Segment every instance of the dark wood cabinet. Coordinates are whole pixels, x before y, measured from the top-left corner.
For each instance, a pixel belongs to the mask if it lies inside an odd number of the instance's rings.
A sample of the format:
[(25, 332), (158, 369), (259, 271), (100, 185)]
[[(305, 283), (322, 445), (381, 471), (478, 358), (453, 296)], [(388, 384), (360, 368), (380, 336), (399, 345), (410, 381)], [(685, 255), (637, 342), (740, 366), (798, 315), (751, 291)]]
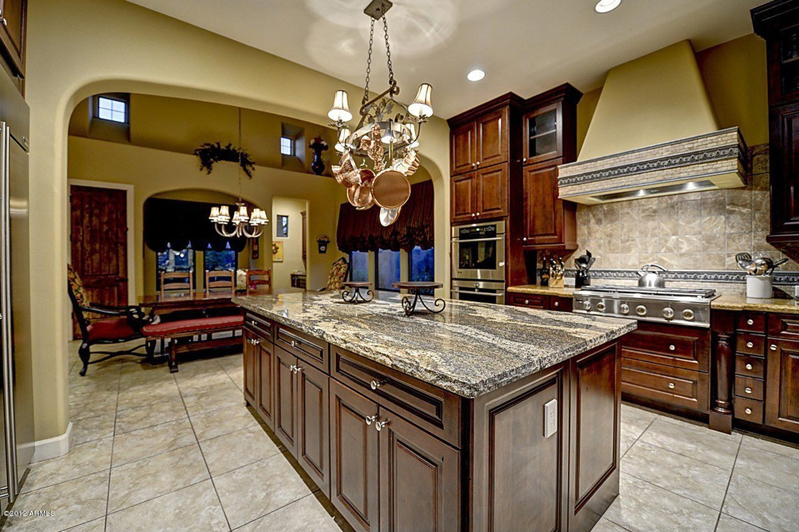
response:
[(244, 338), (243, 351), (243, 391), (245, 398), (249, 404), (256, 405), (256, 390), (258, 375), (258, 349), (254, 342), (259, 340), (257, 336), (248, 330), (243, 331)]
[(562, 246), (576, 249), (576, 205), (570, 202), (564, 202), (558, 198), (558, 177), (557, 167), (544, 164), (524, 167), (522, 180), (523, 202), (523, 227), (521, 239), (524, 247), (555, 247)]
[(296, 357), (280, 348), (275, 348), (274, 389), (274, 430), (277, 436), (292, 453), (296, 455), (297, 437), (297, 417), (296, 413), (297, 401), (297, 384), (294, 375), (297, 359)]
[(475, 188), (476, 176), (474, 172), (470, 172), (466, 174), (453, 177), (451, 181), (451, 218), (453, 223), (470, 222), (474, 220), (477, 209), (477, 203), (475, 195)]
[(475, 169), (477, 160), (476, 122), (469, 122), (451, 129), (451, 172), (453, 175), (465, 173)]
[(3, 55), (13, 75), (23, 78), (25, 73), (26, 30), (27, 18), (27, 0), (0, 0), (0, 43)]
[(296, 376), (297, 380), (297, 443), (296, 458), (304, 469), (328, 497), (330, 493), (329, 438), (329, 376), (299, 359), (297, 362)]
[(525, 114), (523, 118), (523, 130), (525, 137), (523, 144), (523, 164), (537, 164), (542, 162), (563, 157), (563, 130), (560, 126), (563, 121), (563, 105), (561, 101), (539, 107)]
[(509, 293), (507, 300), (509, 305), (540, 309), (545, 310), (549, 310), (565, 312), (572, 312), (573, 308), (573, 300), (571, 297), (536, 294)]
[(451, 215), (453, 223), (479, 221), (507, 216), (508, 164), (502, 164), (453, 177), (451, 181)]
[(256, 361), (258, 378), (256, 387), (257, 387), (256, 401), (255, 408), (259, 415), (270, 428), (274, 427), (274, 351), (274, 347), (271, 342), (261, 338), (259, 343), (256, 347)]
[(497, 164), (509, 162), (509, 133), (508, 129), (509, 111), (508, 106), (498, 110), (486, 114), (477, 119), (476, 123), (477, 141), (477, 159), (474, 163), (478, 169)]
[(778, 340), (770, 338), (767, 353), (767, 383), (765, 401), (765, 423), (772, 427), (799, 433), (799, 341)]
[(451, 154), (450, 163), (452, 176), (495, 165), (509, 162), (510, 150), (510, 108), (509, 103), (512, 99), (512, 95), (507, 95), (450, 120), (451, 131), (450, 150)]

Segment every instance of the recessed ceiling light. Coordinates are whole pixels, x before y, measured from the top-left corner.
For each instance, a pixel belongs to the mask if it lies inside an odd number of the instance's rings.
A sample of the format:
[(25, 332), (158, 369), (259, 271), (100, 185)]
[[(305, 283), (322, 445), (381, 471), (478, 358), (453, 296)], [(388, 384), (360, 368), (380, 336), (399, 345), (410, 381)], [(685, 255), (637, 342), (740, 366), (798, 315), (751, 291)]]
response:
[(467, 74), (467, 79), (471, 81), (478, 81), (482, 80), (485, 76), (485, 72), (481, 70), (477, 69), (476, 69), (474, 70), (473, 70)]
[(607, 13), (617, 8), (620, 4), (622, 0), (599, 0), (594, 9), (599, 13)]

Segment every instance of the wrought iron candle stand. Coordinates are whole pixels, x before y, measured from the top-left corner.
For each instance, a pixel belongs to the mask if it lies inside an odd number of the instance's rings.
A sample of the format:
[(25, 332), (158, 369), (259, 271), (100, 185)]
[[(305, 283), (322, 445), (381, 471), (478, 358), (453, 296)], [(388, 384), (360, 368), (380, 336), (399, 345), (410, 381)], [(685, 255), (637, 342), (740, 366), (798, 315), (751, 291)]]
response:
[(426, 303), (421, 292), (427, 290), (432, 290), (443, 287), (443, 284), (432, 282), (400, 282), (392, 284), (393, 287), (401, 290), (406, 290), (411, 294), (402, 297), (402, 306), (406, 316), (410, 316), (415, 313), (417, 304), (420, 304), (427, 311), (435, 314), (440, 313), (446, 308), (446, 302), (440, 298), (434, 298), (432, 304), (432, 308)]
[[(355, 304), (369, 302), (374, 299), (374, 295), (371, 282), (345, 282), (341, 284), (344, 287), (341, 294), (342, 298), (345, 302)], [(361, 291), (361, 289), (366, 289), (365, 295)]]

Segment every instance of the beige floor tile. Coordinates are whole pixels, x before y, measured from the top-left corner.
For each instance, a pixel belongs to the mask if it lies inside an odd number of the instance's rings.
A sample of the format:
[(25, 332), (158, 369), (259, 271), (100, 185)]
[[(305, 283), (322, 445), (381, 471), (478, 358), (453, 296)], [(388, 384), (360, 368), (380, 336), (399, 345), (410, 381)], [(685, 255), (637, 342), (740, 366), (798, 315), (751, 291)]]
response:
[[(225, 512), (232, 527), (236, 528), (312, 493), (289, 463), (281, 454), (264, 460), (232, 471), (214, 478), (214, 482)], [(242, 490), (242, 486), (248, 486), (248, 490)]]
[(218, 363), (227, 371), (231, 370), (240, 369), (243, 367), (243, 357), (241, 353), (230, 355), (217, 358)]
[(66, 455), (32, 464), (25, 483), (22, 488), (22, 493), (109, 469), (111, 465), (111, 459), (113, 438), (106, 438), (79, 445), (73, 446)]
[(187, 418), (177, 421), (137, 430), (129, 433), (117, 435), (115, 439), (112, 465), (117, 466), (146, 458), (192, 444), (196, 442), (193, 430)]
[(112, 468), (109, 495), (109, 512), (114, 512), (159, 496), (164, 495), (209, 478), (209, 474), (198, 444), (180, 448), (132, 463)]
[(630, 448), (641, 436), (648, 427), (657, 419), (657, 415), (642, 409), (623, 404), (621, 408), (622, 423), (621, 434), (621, 455), (624, 456)]
[(604, 518), (601, 518), (590, 532), (628, 532), (626, 529)]
[(726, 434), (704, 427), (700, 427), (685, 423), (676, 424), (667, 422), (660, 418), (653, 422), (641, 437), (640, 441), (666, 449), (700, 461), (730, 470), (734, 465), (741, 438), (740, 434)]
[(701, 504), (625, 474), (621, 474), (620, 494), (605, 514), (605, 518), (622, 527), (633, 532), (710, 532), (714, 530), (719, 512)]
[[(237, 532), (337, 532), (341, 530), (314, 495), (309, 495), (238, 529)], [(611, 532), (611, 528), (606, 531)]]
[(200, 392), (214, 386), (221, 385), (229, 383), (231, 379), (223, 369), (219, 368), (213, 371), (188, 376), (178, 377), (176, 380), (181, 393), (187, 395)]
[(97, 519), (105, 514), (108, 488), (108, 472), (105, 471), (22, 494), (15, 503), (14, 509), (22, 511), (40, 511), (53, 512), (53, 515), (29, 517), (9, 517), (7, 529), (31, 532), (58, 531)]
[(195, 391), (189, 394), (183, 394), (183, 400), (190, 415), (194, 415), (222, 408), (234, 406), (239, 406), (244, 407), (245, 401), (241, 390), (235, 386), (229, 378), (226, 382), (214, 385), (205, 389)]
[(741, 520), (772, 532), (796, 532), (799, 521), (799, 494), (788, 490), (745, 477), (734, 471), (728, 490), (722, 512)]
[(787, 443), (780, 443), (767, 440), (746, 435), (743, 436), (742, 447), (749, 448), (755, 448), (790, 457), (799, 460), (799, 446), (795, 446)]
[(200, 414), (190, 416), (193, 427), (199, 441), (205, 440), (240, 430), (257, 427), (260, 427), (252, 414), (243, 405), (224, 408)]
[(109, 515), (107, 521), (106, 532), (181, 532), (187, 531), (220, 532), (229, 530), (225, 515), (214, 490), (212, 482), (208, 480)]
[(183, 403), (179, 397), (170, 397), (170, 398), (155, 402), (150, 405), (122, 410), (117, 414), (116, 427), (116, 434), (120, 434), (129, 432), (186, 418), (187, 414)]
[(719, 520), (716, 530), (716, 532), (762, 532), (763, 529), (722, 513)]
[(799, 502), (799, 460), (780, 454), (773, 453), (751, 445), (742, 445), (735, 466), (735, 473), (767, 483), (777, 487), (797, 492), (797, 502)]
[(160, 382), (150, 382), (131, 386), (120, 390), (118, 402), (118, 411), (131, 408), (142, 407), (160, 401), (179, 398), (180, 392), (174, 380)]
[(72, 420), (73, 425), (72, 429), (73, 439), (73, 445), (79, 445), (84, 443), (114, 436), (115, 416), (114, 412), (102, 415), (78, 420)]
[(229, 372), (229, 376), (236, 386), (241, 390), (243, 390), (243, 369), (238, 369), (233, 371)]
[(213, 477), (252, 463), (262, 460), (280, 453), (280, 450), (259, 425), (251, 428), (210, 439), (202, 441), (200, 445), (209, 469)]
[(74, 400), (70, 398), (69, 405), (70, 419), (74, 421), (89, 417), (93, 417), (104, 414), (113, 413), (117, 411), (117, 391), (101, 393), (94, 395), (86, 395)]
[(105, 528), (105, 518), (103, 517), (68, 529), (64, 532), (104, 532)]

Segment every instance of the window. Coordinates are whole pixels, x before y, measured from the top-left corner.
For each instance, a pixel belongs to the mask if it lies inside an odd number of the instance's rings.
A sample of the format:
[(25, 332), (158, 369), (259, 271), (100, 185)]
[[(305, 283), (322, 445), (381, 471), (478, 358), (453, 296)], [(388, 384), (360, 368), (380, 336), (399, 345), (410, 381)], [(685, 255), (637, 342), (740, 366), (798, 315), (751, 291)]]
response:
[(204, 271), (237, 271), (237, 253), (232, 250), (215, 251), (209, 249), (204, 254)]
[(121, 123), (127, 123), (127, 102), (106, 97), (98, 97), (98, 113), (97, 117), (101, 119)]
[(382, 249), (379, 249), (376, 255), (376, 266), (377, 290), (384, 290), (399, 291), (391, 285), (400, 281), (400, 252)]
[(194, 251), (190, 247), (180, 250), (169, 249), (163, 252), (157, 252), (156, 290), (160, 290), (160, 277), (161, 272), (192, 271), (194, 268)]
[(282, 155), (294, 156), (294, 139), (290, 137), (282, 136), (280, 142), (280, 151)]
[(350, 253), (350, 268), (351, 280), (355, 282), (369, 282), (369, 265), (368, 261), (369, 257), (369, 252), (364, 252), (354, 251)]
[(434, 248), (423, 250), (417, 245), (409, 254), (409, 281), (415, 281), (434, 282)]
[(288, 238), (289, 234), (289, 215), (276, 215), (276, 238)]

